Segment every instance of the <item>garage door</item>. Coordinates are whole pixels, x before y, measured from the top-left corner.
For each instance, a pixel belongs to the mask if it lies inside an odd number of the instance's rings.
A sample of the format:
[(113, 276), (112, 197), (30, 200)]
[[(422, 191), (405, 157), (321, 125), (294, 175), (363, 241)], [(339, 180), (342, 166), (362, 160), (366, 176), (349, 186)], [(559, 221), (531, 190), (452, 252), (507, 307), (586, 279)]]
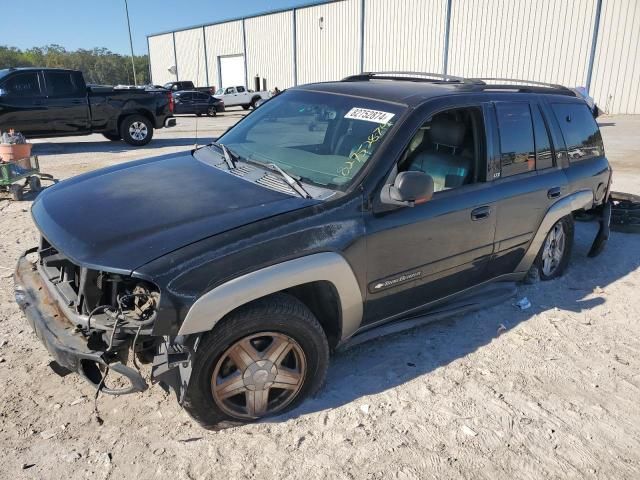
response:
[(220, 72), (221, 78), (221, 87), (224, 88), (234, 86), (245, 85), (245, 64), (243, 55), (234, 55), (232, 56), (223, 56), (219, 57)]

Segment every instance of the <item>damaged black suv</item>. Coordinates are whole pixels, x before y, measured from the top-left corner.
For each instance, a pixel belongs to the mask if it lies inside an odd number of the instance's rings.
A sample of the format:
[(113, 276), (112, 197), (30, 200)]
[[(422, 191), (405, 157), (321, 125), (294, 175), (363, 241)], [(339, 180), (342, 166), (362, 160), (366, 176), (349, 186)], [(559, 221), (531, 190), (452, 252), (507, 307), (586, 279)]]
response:
[[(530, 82), (490, 84), (483, 80), (424, 74), (367, 73), (332, 82), (291, 88), (246, 116), (213, 144), (187, 152), (123, 164), (74, 177), (44, 191), (33, 204), (32, 215), (43, 239), (19, 260), (15, 277), (16, 298), (37, 334), (61, 368), (79, 373), (104, 393), (119, 394), (143, 391), (148, 385), (138, 369), (138, 361), (152, 362), (151, 380), (175, 391), (182, 406), (204, 427), (217, 428), (262, 418), (291, 408), (318, 389), (326, 376), (330, 352), (384, 333), (492, 304), (514, 295), (514, 283), (532, 274), (546, 280), (560, 276), (567, 265), (573, 241), (573, 213), (588, 210), (601, 224), (589, 255), (599, 254), (609, 235), (611, 171), (593, 114), (586, 101), (567, 88)], [(112, 382), (115, 373), (129, 381), (121, 390)]]

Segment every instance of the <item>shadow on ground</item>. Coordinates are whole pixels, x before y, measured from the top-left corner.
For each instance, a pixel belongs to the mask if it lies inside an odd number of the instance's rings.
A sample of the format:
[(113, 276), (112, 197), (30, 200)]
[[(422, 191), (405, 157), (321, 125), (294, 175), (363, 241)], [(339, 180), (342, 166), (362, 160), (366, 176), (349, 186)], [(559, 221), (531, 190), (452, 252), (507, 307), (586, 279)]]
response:
[(484, 310), (417, 328), (364, 343), (333, 357), (326, 384), (316, 397), (305, 402), (293, 411), (271, 420), (277, 422), (314, 412), (338, 407), (354, 401), (361, 397), (382, 392), (422, 376), (427, 376), (433, 371), (469, 354), (486, 345), (498, 336), (498, 329), (501, 324), (507, 328), (503, 335), (510, 335), (509, 330), (539, 313), (557, 308), (578, 313), (587, 311), (606, 302), (604, 298), (585, 298), (598, 287), (604, 288), (640, 266), (640, 237), (630, 234), (613, 233), (605, 252), (595, 259), (586, 257), (596, 232), (595, 224), (576, 223), (576, 241), (569, 269), (561, 279), (518, 286), (518, 299), (528, 295), (534, 306), (523, 312), (514, 306), (512, 301)]

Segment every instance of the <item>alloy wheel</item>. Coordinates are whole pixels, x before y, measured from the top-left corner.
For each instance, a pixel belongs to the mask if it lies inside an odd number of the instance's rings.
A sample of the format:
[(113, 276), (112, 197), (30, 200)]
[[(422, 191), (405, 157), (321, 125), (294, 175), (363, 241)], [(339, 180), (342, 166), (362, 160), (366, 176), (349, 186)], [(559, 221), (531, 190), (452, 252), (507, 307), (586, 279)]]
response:
[(245, 337), (232, 344), (221, 356), (214, 369), (211, 381), (211, 388), (214, 400), (223, 411), (233, 417), (245, 419), (254, 419), (273, 414), (283, 409), (294, 400), (303, 384), (306, 373), (306, 358), (300, 345), (292, 338), (284, 334), (275, 332), (263, 332)]
[(132, 138), (137, 141), (142, 141), (147, 137), (148, 133), (148, 128), (144, 123), (139, 121), (135, 121), (130, 125), (129, 129), (129, 133)]
[(562, 261), (566, 245), (564, 229), (562, 223), (558, 222), (552, 229), (546, 238), (542, 253), (542, 270), (545, 276), (551, 276), (558, 268)]

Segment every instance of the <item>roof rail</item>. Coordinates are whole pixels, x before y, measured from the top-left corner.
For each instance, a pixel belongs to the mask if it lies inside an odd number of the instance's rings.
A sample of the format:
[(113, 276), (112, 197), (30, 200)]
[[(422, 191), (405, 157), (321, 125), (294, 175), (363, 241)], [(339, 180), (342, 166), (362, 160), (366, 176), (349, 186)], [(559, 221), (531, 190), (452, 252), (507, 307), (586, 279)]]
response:
[[(511, 89), (543, 91), (549, 89), (562, 91), (562, 93), (569, 95), (575, 95), (575, 91), (563, 85), (537, 81), (495, 77), (497, 78), (474, 78), (470, 80), (477, 80), (485, 84), (485, 89), (489, 89), (493, 88), (498, 89)], [(490, 81), (505, 82), (497, 84), (491, 84), (485, 83)], [(527, 88), (529, 85), (535, 88)], [(541, 88), (536, 88), (537, 87), (543, 87)]]
[(444, 74), (425, 72), (403, 71), (381, 71), (379, 72), (363, 72), (359, 74), (346, 77), (342, 80), (343, 82), (358, 81), (368, 81), (373, 79), (390, 80), (413, 81), (432, 82), (436, 83), (440, 82), (470, 84), (481, 84), (485, 83), (478, 79), (470, 79), (462, 77)]

